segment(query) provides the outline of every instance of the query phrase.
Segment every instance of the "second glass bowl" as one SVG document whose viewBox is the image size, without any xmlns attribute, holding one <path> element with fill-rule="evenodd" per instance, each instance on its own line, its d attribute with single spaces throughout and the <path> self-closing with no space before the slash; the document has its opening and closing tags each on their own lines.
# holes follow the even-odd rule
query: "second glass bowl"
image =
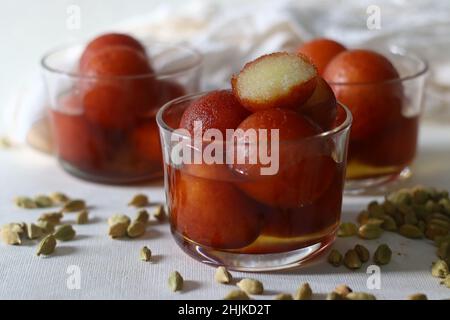
<svg viewBox="0 0 450 320">
<path fill-rule="evenodd" d="M 159 134 L 155 118 L 158 109 L 165 103 L 175 98 L 198 91 L 202 56 L 190 47 L 160 43 L 153 43 L 145 49 L 151 61 L 154 72 L 136 76 L 110 76 L 106 77 L 86 76 L 76 73 L 78 61 L 84 49 L 84 44 L 71 46 L 56 50 L 44 56 L 41 62 L 48 91 L 49 109 L 56 155 L 65 170 L 74 175 L 84 179 L 107 183 L 127 183 L 143 181 L 162 176 L 163 168 Z"/>
</svg>

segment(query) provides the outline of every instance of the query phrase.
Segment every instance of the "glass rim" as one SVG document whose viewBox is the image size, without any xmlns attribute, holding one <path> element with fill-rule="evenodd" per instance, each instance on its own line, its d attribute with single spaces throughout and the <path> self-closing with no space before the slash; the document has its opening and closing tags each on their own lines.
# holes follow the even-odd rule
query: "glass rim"
<svg viewBox="0 0 450 320">
<path fill-rule="evenodd" d="M 51 73 L 69 77 L 87 80 L 106 79 L 128 80 L 137 79 L 154 78 L 163 79 L 173 77 L 195 69 L 200 67 L 203 61 L 203 56 L 200 51 L 190 45 L 156 41 L 152 41 L 152 45 L 144 45 L 144 48 L 149 48 L 153 45 L 165 46 L 169 48 L 174 48 L 186 50 L 194 59 L 194 61 L 188 64 L 171 71 L 165 72 L 153 72 L 135 75 L 107 76 L 88 75 L 79 73 L 75 71 L 62 70 L 62 69 L 51 66 L 48 60 L 51 56 L 59 52 L 84 44 L 83 42 L 62 45 L 46 52 L 41 59 L 40 62 L 41 67 L 46 71 Z"/>
<path fill-rule="evenodd" d="M 397 47 L 391 47 L 387 52 L 394 55 L 398 56 L 407 57 L 416 60 L 420 65 L 418 71 L 416 71 L 401 77 L 386 80 L 367 82 L 332 82 L 326 81 L 331 86 L 368 86 L 390 84 L 399 83 L 415 79 L 426 74 L 429 69 L 429 64 L 427 60 L 414 53 L 410 52 L 403 48 Z M 379 52 L 383 52 L 382 50 Z"/>
<path fill-rule="evenodd" d="M 191 100 L 195 98 L 203 96 L 216 90 L 212 90 L 210 91 L 206 91 L 185 95 L 172 100 L 164 104 L 158 111 L 156 115 L 156 120 L 159 128 L 174 134 L 174 132 L 178 128 L 172 128 L 164 121 L 163 116 L 164 112 L 170 108 L 171 106 Z M 310 136 L 294 141 L 296 142 L 309 140 L 316 139 L 325 138 L 336 135 L 350 128 L 353 118 L 351 113 L 349 109 L 343 103 L 337 102 L 338 107 L 341 107 L 345 112 L 346 116 L 344 121 L 338 126 L 331 129 L 312 136 Z M 178 135 L 184 138 L 190 139 L 193 137 L 185 135 L 181 133 L 177 132 Z M 282 143 L 294 142 L 292 141 L 286 141 Z"/>
</svg>

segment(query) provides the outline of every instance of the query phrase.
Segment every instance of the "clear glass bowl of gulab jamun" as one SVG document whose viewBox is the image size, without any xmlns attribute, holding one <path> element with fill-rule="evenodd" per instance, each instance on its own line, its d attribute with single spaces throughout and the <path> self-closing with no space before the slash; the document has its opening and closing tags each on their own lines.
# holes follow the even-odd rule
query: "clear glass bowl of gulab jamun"
<svg viewBox="0 0 450 320">
<path fill-rule="evenodd" d="M 55 50 L 44 56 L 41 62 L 48 92 L 49 117 L 51 121 L 56 156 L 64 169 L 75 176 L 88 180 L 104 183 L 134 183 L 162 177 L 163 171 L 160 137 L 155 117 L 160 107 L 167 102 L 181 96 L 198 91 L 202 58 L 196 50 L 187 46 L 154 42 L 144 43 L 127 34 L 109 33 L 99 36 L 87 43 L 71 45 Z"/>
<path fill-rule="evenodd" d="M 404 179 L 411 175 L 410 167 L 415 157 L 417 147 L 419 123 L 422 107 L 424 88 L 428 67 L 425 61 L 413 53 L 397 47 L 370 49 L 348 49 L 331 39 L 316 39 L 302 45 L 298 51 L 308 56 L 316 64 L 320 74 L 332 88 L 338 101 L 346 105 L 352 113 L 353 117 L 348 156 L 346 191 L 351 194 L 379 192 Z"/>
<path fill-rule="evenodd" d="M 303 55 L 281 52 L 263 56 L 247 64 L 231 81 L 231 88 L 184 96 L 165 104 L 158 113 L 157 120 L 160 130 L 165 168 L 165 185 L 172 233 L 177 243 L 187 254 L 209 265 L 224 265 L 233 270 L 250 271 L 278 270 L 298 266 L 323 252 L 334 240 L 340 219 L 346 163 L 347 147 L 352 117 L 348 109 L 337 102 L 331 88 L 317 74 L 316 68 Z"/>
</svg>

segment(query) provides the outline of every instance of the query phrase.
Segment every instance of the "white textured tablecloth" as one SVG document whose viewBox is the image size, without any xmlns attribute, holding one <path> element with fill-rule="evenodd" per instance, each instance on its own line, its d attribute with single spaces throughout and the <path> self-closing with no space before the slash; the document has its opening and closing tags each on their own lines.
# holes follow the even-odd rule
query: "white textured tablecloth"
<svg viewBox="0 0 450 320">
<path fill-rule="evenodd" d="M 126 206 L 127 201 L 137 192 L 145 192 L 155 201 L 164 201 L 162 182 L 144 186 L 128 187 L 99 185 L 78 180 L 65 173 L 56 163 L 54 158 L 24 148 L 0 150 L 0 224 L 15 221 L 35 221 L 42 210 L 23 210 L 14 207 L 12 199 L 18 195 L 33 195 L 55 191 L 63 191 L 72 196 L 86 199 L 93 207 L 91 211 L 91 224 L 76 226 L 77 236 L 73 241 L 59 244 L 55 254 L 46 258 L 35 256 L 35 242 L 26 242 L 20 246 L 9 246 L 0 243 L 0 299 L 7 299 L 163 299 L 221 299 L 233 287 L 216 284 L 213 280 L 214 269 L 190 258 L 180 250 L 171 238 L 168 224 L 151 226 L 143 238 L 132 240 L 111 240 L 107 235 L 107 218 L 114 213 L 121 212 L 134 215 L 135 211 Z M 430 242 L 406 239 L 394 234 L 385 233 L 381 239 L 373 241 L 360 241 L 373 252 L 379 243 L 388 243 L 394 251 L 392 262 L 381 270 L 381 289 L 373 292 L 379 299 L 404 299 L 408 294 L 423 292 L 433 299 L 450 298 L 450 290 L 440 285 L 438 280 L 430 275 L 431 262 L 436 259 L 435 249 Z M 366 282 L 369 276 L 364 268 L 357 271 L 350 271 L 344 267 L 334 268 L 323 257 L 300 269 L 281 272 L 248 274 L 233 272 L 234 277 L 250 276 L 262 280 L 266 289 L 266 294 L 257 298 L 270 299 L 279 292 L 294 292 L 300 283 L 309 281 L 317 299 L 322 298 L 338 284 L 345 283 L 355 290 L 367 291 Z M 410 184 L 421 183 L 450 188 L 450 128 L 433 126 L 425 124 L 421 133 L 421 146 L 415 169 L 415 175 Z M 343 220 L 354 220 L 356 213 L 374 198 L 368 197 L 345 197 Z M 185 289 L 180 294 L 168 291 L 167 282 L 168 273 L 177 269 L 186 280 Z M 68 289 L 67 282 L 73 271 L 69 266 L 78 266 L 81 274 L 80 289 Z M 139 260 L 139 250 L 144 245 L 148 245 L 154 253 L 154 263 L 147 263 Z M 334 246 L 342 251 L 354 246 L 355 238 L 345 239 L 339 238 Z M 69 222 L 72 217 L 68 213 L 65 218 Z"/>
</svg>

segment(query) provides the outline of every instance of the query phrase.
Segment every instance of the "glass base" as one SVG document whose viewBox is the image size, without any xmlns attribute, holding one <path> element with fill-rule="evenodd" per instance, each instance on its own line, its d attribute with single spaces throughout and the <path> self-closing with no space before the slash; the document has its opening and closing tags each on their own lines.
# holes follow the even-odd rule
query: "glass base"
<svg viewBox="0 0 450 320">
<path fill-rule="evenodd" d="M 345 183 L 344 194 L 347 195 L 376 194 L 383 194 L 387 192 L 391 189 L 397 184 L 411 177 L 412 173 L 411 169 L 408 167 L 406 167 L 402 170 L 394 174 L 386 175 L 372 178 L 362 179 L 347 179 Z"/>
<path fill-rule="evenodd" d="M 201 262 L 213 266 L 224 266 L 231 270 L 249 272 L 257 272 L 283 270 L 297 267 L 316 257 L 326 250 L 333 242 L 335 238 L 335 234 L 330 235 L 311 245 L 291 251 L 269 254 L 243 254 L 217 250 L 201 246 L 178 236 L 177 234 L 173 234 L 177 243 L 188 255 Z"/>
<path fill-rule="evenodd" d="M 90 173 L 83 171 L 67 162 L 59 158 L 59 163 L 65 171 L 74 176 L 81 179 L 93 182 L 107 184 L 131 184 L 142 183 L 157 179 L 163 178 L 163 173 L 162 169 L 151 173 L 135 175 L 109 176 L 101 175 Z"/>
</svg>

